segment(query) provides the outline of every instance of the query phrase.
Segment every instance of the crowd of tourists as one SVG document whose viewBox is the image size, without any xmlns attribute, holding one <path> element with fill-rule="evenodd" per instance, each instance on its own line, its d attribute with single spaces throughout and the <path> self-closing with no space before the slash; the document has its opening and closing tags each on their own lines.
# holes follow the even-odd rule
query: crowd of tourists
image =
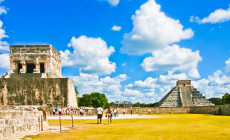
<svg viewBox="0 0 230 140">
<path fill-rule="evenodd" d="M 57 115 L 61 116 L 62 115 L 71 115 L 72 112 L 74 115 L 78 115 L 82 116 L 87 115 L 85 116 L 92 115 L 92 111 L 87 108 L 85 109 L 82 108 L 78 109 L 63 108 L 56 107 L 56 108 L 50 111 L 50 115 L 52 114 L 53 116 Z"/>
</svg>

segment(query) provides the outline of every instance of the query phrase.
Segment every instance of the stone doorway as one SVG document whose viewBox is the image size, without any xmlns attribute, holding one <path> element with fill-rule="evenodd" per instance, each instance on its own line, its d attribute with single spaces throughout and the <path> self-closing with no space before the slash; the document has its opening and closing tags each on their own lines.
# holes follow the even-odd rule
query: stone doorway
<svg viewBox="0 0 230 140">
<path fill-rule="evenodd" d="M 45 63 L 40 63 L 40 73 L 45 73 L 44 64 Z"/>
<path fill-rule="evenodd" d="M 35 68 L 35 64 L 31 63 L 28 63 L 26 64 L 27 68 L 27 73 L 33 73 L 33 71 Z"/>
<path fill-rule="evenodd" d="M 20 69 L 22 69 L 22 64 L 18 63 L 18 73 L 20 73 Z"/>
</svg>

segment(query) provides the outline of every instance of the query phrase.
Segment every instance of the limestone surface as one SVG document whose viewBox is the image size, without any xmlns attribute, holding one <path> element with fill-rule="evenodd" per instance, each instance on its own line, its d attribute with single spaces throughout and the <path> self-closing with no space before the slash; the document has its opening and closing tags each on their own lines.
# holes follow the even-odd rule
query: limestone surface
<svg viewBox="0 0 230 140">
<path fill-rule="evenodd" d="M 191 85 L 191 80 L 178 80 L 177 83 L 177 85 L 167 94 L 162 98 L 156 106 L 159 107 L 185 107 L 202 106 L 214 106 L 214 104 L 213 104 L 202 95 L 197 89 L 192 86 Z"/>
</svg>

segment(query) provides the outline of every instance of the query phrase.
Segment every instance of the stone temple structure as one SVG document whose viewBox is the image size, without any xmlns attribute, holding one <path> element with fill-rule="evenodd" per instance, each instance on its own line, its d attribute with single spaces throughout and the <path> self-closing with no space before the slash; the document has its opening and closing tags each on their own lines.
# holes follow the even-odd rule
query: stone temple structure
<svg viewBox="0 0 230 140">
<path fill-rule="evenodd" d="M 71 79 L 67 78 L 63 78 L 61 72 L 61 54 L 51 45 L 14 45 L 10 47 L 10 71 L 3 75 L 2 75 L 0 83 L 0 105 L 46 105 L 49 107 L 57 107 L 55 106 L 64 107 L 77 107 L 76 95 L 74 87 L 74 83 Z"/>
<path fill-rule="evenodd" d="M 214 104 L 213 104 L 202 95 L 197 89 L 192 86 L 191 85 L 191 80 L 178 80 L 177 83 L 177 85 L 167 94 L 160 100 L 156 106 L 159 107 L 186 107 L 203 106 L 214 106 Z"/>
</svg>

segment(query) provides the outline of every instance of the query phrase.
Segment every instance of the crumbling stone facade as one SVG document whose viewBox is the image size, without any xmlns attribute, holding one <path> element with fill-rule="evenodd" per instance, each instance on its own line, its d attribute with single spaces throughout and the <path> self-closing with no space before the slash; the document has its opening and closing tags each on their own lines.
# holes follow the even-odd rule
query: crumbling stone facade
<svg viewBox="0 0 230 140">
<path fill-rule="evenodd" d="M 170 92 L 163 97 L 156 106 L 159 107 L 185 107 L 202 106 L 214 106 L 214 104 L 213 104 L 208 100 L 196 89 L 192 86 L 191 85 L 191 80 L 178 80 L 177 82 L 177 86 L 173 88 Z"/>
<path fill-rule="evenodd" d="M 23 73 L 41 73 L 44 75 L 43 76 L 51 78 L 62 77 L 61 74 L 61 54 L 51 45 L 14 45 L 10 46 L 10 73 L 14 73 L 18 74 Z"/>
<path fill-rule="evenodd" d="M 10 71 L 3 75 L 0 82 L 0 105 L 46 105 L 49 107 L 57 107 L 55 106 L 64 107 L 72 107 L 76 108 L 77 104 L 76 95 L 74 87 L 74 83 L 71 79 L 67 78 L 62 78 L 61 71 L 61 55 L 55 48 L 50 45 L 14 45 L 10 47 Z"/>
</svg>

